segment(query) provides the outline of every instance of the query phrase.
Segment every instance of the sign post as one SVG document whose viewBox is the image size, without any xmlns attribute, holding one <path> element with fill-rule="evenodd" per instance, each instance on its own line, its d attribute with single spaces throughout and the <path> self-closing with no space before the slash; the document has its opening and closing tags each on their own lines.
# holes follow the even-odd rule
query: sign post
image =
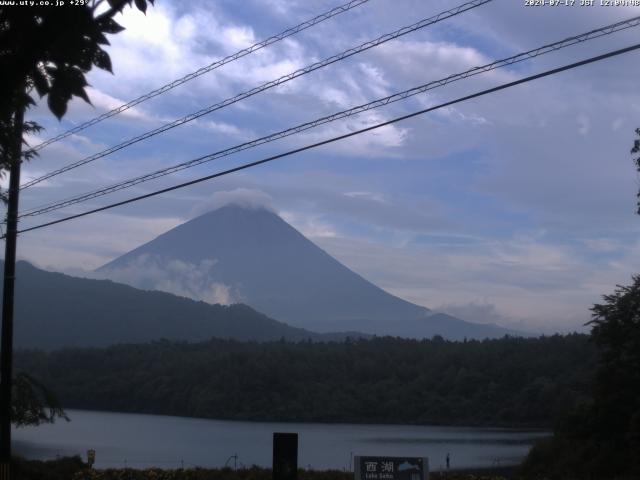
<svg viewBox="0 0 640 480">
<path fill-rule="evenodd" d="M 95 462 L 95 451 L 94 449 L 91 449 L 87 450 L 87 462 L 89 466 L 89 468 L 93 468 L 93 466 Z"/>
<path fill-rule="evenodd" d="M 298 458 L 298 433 L 273 433 L 273 453 L 272 480 L 297 480 Z"/>
<path fill-rule="evenodd" d="M 429 469 L 428 458 L 424 457 L 409 457 L 355 456 L 354 469 L 354 480 L 428 480 L 429 476 Z"/>
</svg>

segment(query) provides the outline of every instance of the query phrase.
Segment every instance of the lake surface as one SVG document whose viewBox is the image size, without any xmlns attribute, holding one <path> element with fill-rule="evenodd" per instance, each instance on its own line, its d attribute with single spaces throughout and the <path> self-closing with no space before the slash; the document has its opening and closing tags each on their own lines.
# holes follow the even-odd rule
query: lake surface
<svg viewBox="0 0 640 480">
<path fill-rule="evenodd" d="M 71 422 L 59 421 L 52 425 L 13 429 L 14 451 L 28 458 L 49 459 L 69 455 L 81 455 L 85 460 L 87 448 L 96 450 L 96 468 L 121 467 L 150 467 L 177 468 L 181 466 L 223 467 L 226 462 L 233 467 L 234 459 L 230 457 L 237 453 L 237 467 L 256 465 L 270 467 L 272 459 L 272 436 L 274 432 L 297 432 L 299 436 L 299 466 L 303 468 L 350 470 L 351 455 L 428 456 L 432 472 L 442 470 L 447 452 L 451 457 L 451 468 L 486 467 L 514 464 L 522 459 L 536 440 L 549 434 L 545 432 L 503 429 L 390 425 L 320 424 L 296 423 L 264 423 L 210 420 L 178 417 L 67 410 Z"/>
</svg>

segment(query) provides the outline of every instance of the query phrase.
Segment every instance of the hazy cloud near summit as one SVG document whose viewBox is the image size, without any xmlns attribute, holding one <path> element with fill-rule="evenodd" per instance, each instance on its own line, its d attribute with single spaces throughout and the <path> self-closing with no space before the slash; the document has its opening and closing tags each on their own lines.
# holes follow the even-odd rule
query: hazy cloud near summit
<svg viewBox="0 0 640 480">
<path fill-rule="evenodd" d="M 216 210 L 224 206 L 231 204 L 237 205 L 246 208 L 263 208 L 271 211 L 276 212 L 273 202 L 273 198 L 265 192 L 259 190 L 244 188 L 236 188 L 236 189 L 224 191 L 218 191 L 212 194 L 210 198 L 204 200 L 196 204 L 192 209 L 188 218 L 194 218 L 211 211 Z"/>
</svg>

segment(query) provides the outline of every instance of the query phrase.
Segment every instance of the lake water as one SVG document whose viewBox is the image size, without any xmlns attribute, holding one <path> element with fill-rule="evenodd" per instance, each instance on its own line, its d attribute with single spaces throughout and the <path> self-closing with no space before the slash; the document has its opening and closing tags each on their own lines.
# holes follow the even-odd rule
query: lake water
<svg viewBox="0 0 640 480">
<path fill-rule="evenodd" d="M 234 459 L 230 456 L 237 454 L 238 467 L 256 465 L 270 467 L 272 459 L 272 436 L 274 432 L 297 432 L 299 436 L 299 466 L 303 468 L 326 469 L 350 469 L 351 455 L 423 456 L 429 457 L 431 471 L 442 470 L 447 452 L 451 457 L 451 468 L 503 466 L 519 462 L 527 453 L 533 443 L 549 433 L 506 429 L 388 425 L 323 424 L 293 423 L 262 423 L 212 420 L 162 416 L 68 410 L 71 422 L 59 421 L 52 425 L 13 429 L 14 451 L 28 458 L 45 459 L 78 454 L 85 458 L 87 449 L 96 449 L 96 468 L 119 467 L 157 467 L 170 468 L 198 466 L 209 467 L 234 466 Z"/>
</svg>

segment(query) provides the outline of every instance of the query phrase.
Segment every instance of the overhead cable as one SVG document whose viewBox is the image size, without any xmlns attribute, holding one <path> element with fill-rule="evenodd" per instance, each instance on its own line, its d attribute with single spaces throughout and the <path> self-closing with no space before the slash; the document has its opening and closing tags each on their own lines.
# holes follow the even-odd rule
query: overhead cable
<svg viewBox="0 0 640 480">
<path fill-rule="evenodd" d="M 266 39 L 236 52 L 171 82 L 128 102 L 45 141 L 31 148 L 32 151 L 38 151 L 49 145 L 86 129 L 106 119 L 121 113 L 137 105 L 166 92 L 176 87 L 227 64 L 287 38 L 331 18 L 368 2 L 370 0 L 353 0 L 303 22 Z"/>
<path fill-rule="evenodd" d="M 473 76 L 527 60 L 580 43 L 640 25 L 640 15 L 633 18 L 615 23 L 549 44 L 474 68 L 400 92 L 308 122 L 219 151 L 114 184 L 103 188 L 88 192 L 53 203 L 42 206 L 32 208 L 20 214 L 19 218 L 39 215 L 121 190 L 189 168 L 221 158 L 314 128 L 318 126 L 397 102 L 442 86 Z"/>
<path fill-rule="evenodd" d="M 427 108 L 380 123 L 298 148 L 209 175 L 176 185 L 114 203 L 73 215 L 19 230 L 18 233 L 23 233 L 47 227 L 138 201 L 207 181 L 270 162 L 299 153 L 358 135 L 433 111 L 499 91 L 575 68 L 600 61 L 639 49 L 640 43 L 631 46 L 613 51 L 527 77 L 474 93 L 460 98 Z"/>
<path fill-rule="evenodd" d="M 22 185 L 21 189 L 27 188 L 43 181 L 104 157 L 132 145 L 221 109 L 264 91 L 286 83 L 292 80 L 380 45 L 394 39 L 434 24 L 490 2 L 494 0 L 473 0 L 457 7 L 447 10 L 436 15 L 422 20 L 414 24 L 384 35 L 338 54 L 312 64 L 271 81 L 188 115 L 150 131 L 127 140 L 119 144 L 31 180 Z"/>
</svg>

